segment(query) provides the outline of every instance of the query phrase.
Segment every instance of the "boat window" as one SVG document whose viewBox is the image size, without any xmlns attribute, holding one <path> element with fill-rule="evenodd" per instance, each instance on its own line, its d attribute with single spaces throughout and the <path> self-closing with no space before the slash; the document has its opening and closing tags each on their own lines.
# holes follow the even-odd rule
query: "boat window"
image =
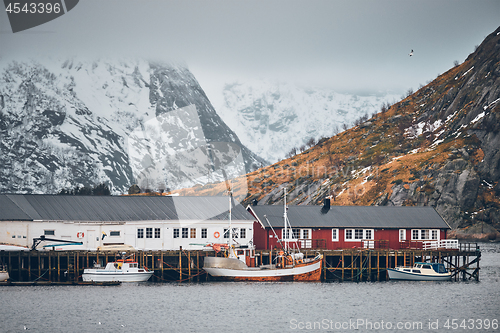
<svg viewBox="0 0 500 333">
<path fill-rule="evenodd" d="M 138 266 L 138 264 L 136 263 L 130 263 L 130 267 L 133 268 L 137 268 Z"/>
<path fill-rule="evenodd" d="M 431 269 L 431 266 L 429 265 L 423 265 L 423 268 L 426 269 Z"/>
<path fill-rule="evenodd" d="M 416 265 L 417 268 L 421 268 L 421 265 L 419 264 Z"/>
<path fill-rule="evenodd" d="M 447 273 L 447 271 L 444 265 L 442 264 L 433 264 L 432 267 L 437 273 Z"/>
<path fill-rule="evenodd" d="M 411 270 L 409 269 L 403 269 L 403 271 L 407 272 L 411 272 Z"/>
<path fill-rule="evenodd" d="M 421 271 L 416 269 L 413 269 L 412 272 L 415 273 L 421 273 Z"/>
</svg>

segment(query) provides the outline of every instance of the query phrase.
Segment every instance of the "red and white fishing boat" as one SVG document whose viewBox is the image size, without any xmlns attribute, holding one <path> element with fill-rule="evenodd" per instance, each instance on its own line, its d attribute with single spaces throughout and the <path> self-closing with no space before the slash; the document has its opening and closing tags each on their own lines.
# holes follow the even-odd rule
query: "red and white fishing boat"
<svg viewBox="0 0 500 333">
<path fill-rule="evenodd" d="M 233 235 L 229 234 L 229 244 L 210 244 L 217 252 L 224 247 L 226 255 L 225 257 L 206 257 L 204 260 L 204 270 L 213 277 L 218 279 L 238 281 L 320 281 L 321 275 L 322 261 L 323 257 L 320 253 L 315 258 L 305 259 L 302 253 L 292 253 L 288 243 L 294 240 L 282 238 L 280 242 L 283 248 L 274 259 L 271 264 L 255 266 L 255 251 L 254 247 L 234 246 L 232 242 Z M 283 235 L 287 235 L 287 226 L 288 222 L 286 204 L 286 189 L 284 199 L 285 204 L 284 213 L 284 231 Z M 231 222 L 231 201 L 230 199 L 229 212 L 229 232 L 232 233 Z"/>
</svg>

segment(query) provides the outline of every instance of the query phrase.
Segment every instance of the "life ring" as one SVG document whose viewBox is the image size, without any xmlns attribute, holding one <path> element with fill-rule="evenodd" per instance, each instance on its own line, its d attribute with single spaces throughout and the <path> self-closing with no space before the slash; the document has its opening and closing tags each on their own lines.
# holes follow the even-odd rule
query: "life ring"
<svg viewBox="0 0 500 333">
<path fill-rule="evenodd" d="M 84 236 L 84 232 L 78 232 L 77 235 L 78 238 L 83 238 Z"/>
<path fill-rule="evenodd" d="M 215 238 L 219 238 L 220 236 L 220 234 L 217 230 L 215 233 L 214 231 L 214 236 Z"/>
</svg>

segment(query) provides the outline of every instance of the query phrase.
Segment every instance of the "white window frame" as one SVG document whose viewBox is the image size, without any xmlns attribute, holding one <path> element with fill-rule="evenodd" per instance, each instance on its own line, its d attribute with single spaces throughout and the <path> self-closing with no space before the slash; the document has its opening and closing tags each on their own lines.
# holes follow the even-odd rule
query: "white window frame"
<svg viewBox="0 0 500 333">
<path fill-rule="evenodd" d="M 117 230 L 113 230 L 109 231 L 109 237 L 121 237 L 121 231 Z M 116 234 L 111 234 L 114 233 Z"/>
<path fill-rule="evenodd" d="M 339 240 L 339 230 L 338 228 L 334 228 L 333 230 L 332 228 L 332 241 L 334 242 L 338 242 Z"/>
<path fill-rule="evenodd" d="M 406 229 L 399 229 L 399 242 L 407 241 L 406 240 Z"/>
<path fill-rule="evenodd" d="M 55 229 L 44 229 L 44 236 L 55 236 Z"/>
<path fill-rule="evenodd" d="M 370 229 L 352 228 L 347 228 L 349 229 L 344 229 L 344 240 L 347 242 L 359 242 L 363 240 L 374 240 L 374 229 Z M 354 230 L 362 230 L 362 238 L 355 238 L 355 235 L 356 231 Z M 369 238 L 365 237 L 367 236 L 367 231 L 371 231 L 371 237 Z M 351 234 L 351 238 L 347 237 L 348 232 L 349 230 Z"/>
<path fill-rule="evenodd" d="M 438 229 L 412 229 L 411 232 L 411 240 L 418 241 L 439 241 L 440 239 L 440 230 Z M 433 238 L 433 234 L 435 234 L 437 238 Z M 414 238 L 416 233 L 418 238 Z"/>
</svg>

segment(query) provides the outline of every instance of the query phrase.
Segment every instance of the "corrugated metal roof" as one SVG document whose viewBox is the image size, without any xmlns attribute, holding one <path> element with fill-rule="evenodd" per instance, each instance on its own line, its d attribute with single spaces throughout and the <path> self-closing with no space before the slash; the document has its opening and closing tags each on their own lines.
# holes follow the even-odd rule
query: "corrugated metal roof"
<svg viewBox="0 0 500 333">
<path fill-rule="evenodd" d="M 76 196 L 54 195 L 0 195 L 0 221 L 25 220 L 68 221 L 134 221 L 157 220 L 228 220 L 229 201 L 227 197 L 184 197 L 136 196 Z M 236 205 L 232 210 L 232 220 L 255 220 L 241 205 Z"/>
<path fill-rule="evenodd" d="M 444 228 L 449 229 L 448 225 L 436 211 L 433 207 L 424 206 L 412 207 L 390 206 L 331 206 L 329 210 L 322 210 L 322 206 L 299 206 L 288 206 L 287 215 L 292 227 L 302 227 L 306 228 L 325 227 L 331 228 L 338 227 L 385 228 Z M 270 206 L 260 205 L 250 207 L 265 226 L 269 227 L 266 218 L 273 227 L 282 227 L 284 212 L 282 206 Z"/>
</svg>

